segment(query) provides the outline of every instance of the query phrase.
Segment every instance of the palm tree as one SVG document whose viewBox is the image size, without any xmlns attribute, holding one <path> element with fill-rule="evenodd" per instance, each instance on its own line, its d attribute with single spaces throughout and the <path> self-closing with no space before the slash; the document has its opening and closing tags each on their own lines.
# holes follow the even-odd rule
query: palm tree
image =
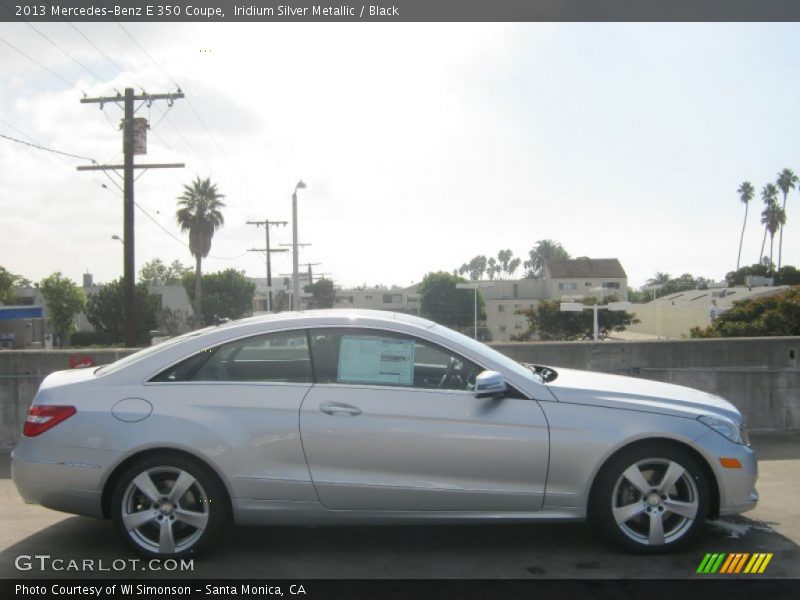
<svg viewBox="0 0 800 600">
<path fill-rule="evenodd" d="M 755 194 L 754 188 L 749 181 L 745 181 L 740 186 L 737 191 L 739 194 L 741 202 L 745 205 L 745 214 L 742 231 L 740 239 L 739 254 L 738 252 L 736 270 L 738 271 L 740 267 L 740 262 L 743 240 L 747 219 L 749 203 L 753 198 Z"/>
<path fill-rule="evenodd" d="M 548 261 L 553 261 L 562 262 L 570 259 L 569 255 L 560 243 L 548 239 L 537 241 L 534 248 L 529 251 L 530 260 L 524 262 L 523 266 L 527 269 L 526 273 L 526 277 L 531 278 L 537 278 L 543 275 L 545 266 Z"/>
<path fill-rule="evenodd" d="M 765 211 L 773 204 L 777 202 L 778 188 L 772 183 L 765 185 L 762 189 L 761 194 L 765 207 L 764 211 L 762 211 L 762 224 L 764 224 L 763 216 Z M 765 230 L 759 257 L 759 263 L 763 261 L 766 238 L 768 231 L 767 227 Z"/>
<path fill-rule="evenodd" d="M 765 227 L 765 231 L 770 234 L 770 255 L 769 260 L 771 269 L 773 264 L 773 257 L 774 235 L 785 222 L 785 213 L 782 207 L 778 203 L 776 198 L 761 212 L 761 222 Z"/>
<path fill-rule="evenodd" d="M 782 209 L 784 216 L 784 223 L 785 221 L 785 216 L 786 202 L 789 191 L 794 189 L 799 180 L 797 175 L 795 175 L 791 169 L 785 168 L 778 175 L 776 183 L 783 195 L 783 200 Z M 780 227 L 779 244 L 779 251 L 778 270 L 780 270 L 782 262 L 782 244 L 783 222 Z"/>
<path fill-rule="evenodd" d="M 497 261 L 503 273 L 509 274 L 509 269 L 508 271 L 510 261 L 512 260 L 513 254 L 512 250 L 508 249 L 504 250 L 500 250 L 497 255 Z"/>
<path fill-rule="evenodd" d="M 209 177 L 202 181 L 198 176 L 190 185 L 184 185 L 184 190 L 182 195 L 178 197 L 178 206 L 180 207 L 176 213 L 176 220 L 182 232 L 189 231 L 189 248 L 196 261 L 195 272 L 195 316 L 199 323 L 203 323 L 202 308 L 202 271 L 201 267 L 202 259 L 209 255 L 214 232 L 225 223 L 220 209 L 226 205 L 220 200 L 225 196 L 218 192 L 216 184 L 211 184 Z"/>
<path fill-rule="evenodd" d="M 646 286 L 653 286 L 660 285 L 662 286 L 668 283 L 671 279 L 671 274 L 664 272 L 656 272 L 654 276 L 646 281 Z"/>
</svg>

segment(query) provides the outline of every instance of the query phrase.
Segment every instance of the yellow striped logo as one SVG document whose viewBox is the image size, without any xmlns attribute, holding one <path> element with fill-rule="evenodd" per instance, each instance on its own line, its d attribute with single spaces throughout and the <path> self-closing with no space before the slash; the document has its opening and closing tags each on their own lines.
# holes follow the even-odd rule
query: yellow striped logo
<svg viewBox="0 0 800 600">
<path fill-rule="evenodd" d="M 705 574 L 762 574 L 773 557 L 773 553 L 707 553 L 697 569 L 696 573 Z"/>
</svg>

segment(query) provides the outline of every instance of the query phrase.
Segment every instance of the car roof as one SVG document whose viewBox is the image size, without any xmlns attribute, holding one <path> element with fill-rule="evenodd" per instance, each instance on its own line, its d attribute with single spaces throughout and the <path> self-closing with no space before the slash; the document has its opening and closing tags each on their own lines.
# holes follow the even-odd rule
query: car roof
<svg viewBox="0 0 800 600">
<path fill-rule="evenodd" d="M 411 314 L 388 311 L 365 309 L 337 308 L 339 309 L 318 309 L 302 311 L 295 311 L 276 313 L 267 313 L 229 322 L 226 326 L 235 326 L 239 325 L 246 326 L 261 323 L 284 322 L 294 322 L 293 325 L 299 326 L 337 322 L 355 321 L 362 324 L 367 321 L 388 323 L 397 322 L 405 323 L 428 329 L 436 326 L 434 322 Z"/>
</svg>

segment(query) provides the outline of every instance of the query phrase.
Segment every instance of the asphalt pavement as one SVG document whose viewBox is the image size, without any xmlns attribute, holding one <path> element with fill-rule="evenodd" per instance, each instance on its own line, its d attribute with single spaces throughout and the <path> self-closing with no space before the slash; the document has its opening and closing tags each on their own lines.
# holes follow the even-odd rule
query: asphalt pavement
<svg viewBox="0 0 800 600">
<path fill-rule="evenodd" d="M 746 514 L 709 523 L 705 533 L 694 544 L 678 553 L 653 557 L 627 554 L 608 544 L 586 524 L 523 524 L 446 526 L 236 527 L 229 540 L 212 554 L 194 558 L 192 571 L 169 570 L 175 565 L 158 565 L 162 570 L 154 570 L 121 543 L 110 522 L 68 515 L 23 503 L 9 478 L 9 454 L 0 452 L 0 578 L 139 576 L 148 578 L 179 577 L 300 579 L 317 578 L 654 578 L 726 577 L 695 574 L 706 553 L 762 552 L 775 553 L 764 574 L 758 577 L 799 578 L 800 570 L 800 433 L 753 434 L 760 462 L 759 491 L 762 499 L 756 509 Z M 91 569 L 71 570 L 73 565 L 91 565 Z"/>
</svg>

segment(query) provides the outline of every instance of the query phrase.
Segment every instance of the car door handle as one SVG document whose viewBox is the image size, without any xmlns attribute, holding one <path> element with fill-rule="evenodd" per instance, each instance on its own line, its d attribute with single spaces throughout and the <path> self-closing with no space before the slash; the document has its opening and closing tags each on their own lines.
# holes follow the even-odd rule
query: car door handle
<svg viewBox="0 0 800 600">
<path fill-rule="evenodd" d="M 355 416 L 361 414 L 362 411 L 358 408 L 347 404 L 331 403 L 322 403 L 319 407 L 320 411 L 331 415 L 335 415 L 339 414 Z"/>
</svg>

